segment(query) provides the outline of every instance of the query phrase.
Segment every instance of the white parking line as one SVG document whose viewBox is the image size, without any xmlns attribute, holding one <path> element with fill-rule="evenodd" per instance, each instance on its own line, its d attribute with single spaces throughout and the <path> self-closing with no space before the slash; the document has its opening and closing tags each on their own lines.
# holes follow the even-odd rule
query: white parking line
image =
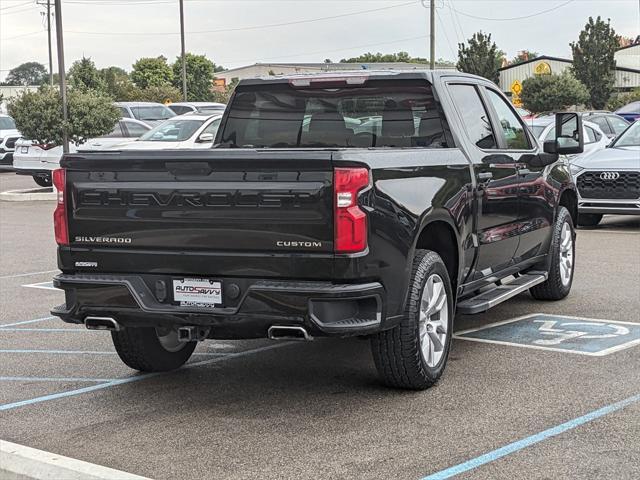
<svg viewBox="0 0 640 480">
<path fill-rule="evenodd" d="M 100 384 L 82 388 L 43 396 L 21 401 L 0 405 L 0 411 L 5 411 L 15 409 L 21 407 L 58 399 L 74 396 L 120 385 L 134 382 L 162 375 L 166 375 L 172 372 L 154 372 L 115 380 Z M 270 350 L 292 344 L 294 342 L 284 342 L 264 346 L 253 349 L 235 353 L 228 353 L 227 355 L 214 357 L 215 358 L 187 364 L 183 368 L 185 369 L 219 362 Z"/>
<path fill-rule="evenodd" d="M 20 478 L 27 478 L 37 480 L 63 479 L 68 480 L 149 480 L 148 478 L 67 457 L 1 440 L 0 441 L 0 475 L 2 471 L 9 472 Z"/>
<path fill-rule="evenodd" d="M 56 273 L 60 271 L 56 269 L 56 270 L 32 272 L 17 274 L 0 276 L 0 279 L 6 279 L 23 277 L 42 274 L 51 273 Z"/>
<path fill-rule="evenodd" d="M 113 351 L 94 351 L 72 350 L 50 350 L 28 349 L 0 349 L 0 354 L 40 354 L 63 355 L 117 355 L 117 352 Z M 191 355 L 206 356 L 221 356 L 228 355 L 228 353 L 216 352 L 195 352 Z"/>
<path fill-rule="evenodd" d="M 57 318 L 58 317 L 51 316 L 47 316 L 49 317 L 44 317 L 30 320 L 22 321 L 1 325 L 0 324 L 0 329 L 8 327 L 11 327 L 20 325 L 33 323 L 40 322 Z"/>
<path fill-rule="evenodd" d="M 45 281 L 47 282 L 42 282 L 22 285 L 23 287 L 40 289 L 57 291 L 61 291 L 61 290 L 53 286 L 53 282 L 51 281 Z"/>
<path fill-rule="evenodd" d="M 110 382 L 118 379 L 100 378 L 92 378 L 70 377 L 45 377 L 11 376 L 0 376 L 0 381 L 32 382 L 93 382 L 95 383 Z"/>
</svg>

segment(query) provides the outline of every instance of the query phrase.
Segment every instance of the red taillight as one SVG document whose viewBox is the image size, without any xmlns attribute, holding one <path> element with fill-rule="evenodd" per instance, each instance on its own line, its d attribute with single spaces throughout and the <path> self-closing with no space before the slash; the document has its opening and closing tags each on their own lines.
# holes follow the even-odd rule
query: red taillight
<svg viewBox="0 0 640 480">
<path fill-rule="evenodd" d="M 65 194 L 66 174 L 64 169 L 55 169 L 52 174 L 52 182 L 57 193 L 57 204 L 54 213 L 54 226 L 56 242 L 60 245 L 69 245 L 68 226 L 65 202 Z"/>
<path fill-rule="evenodd" d="M 363 251 L 367 248 L 367 215 L 358 205 L 358 192 L 369 185 L 369 171 L 365 168 L 335 168 L 334 173 L 334 214 L 335 218 L 334 233 L 334 250 L 338 253 L 351 253 Z"/>
</svg>

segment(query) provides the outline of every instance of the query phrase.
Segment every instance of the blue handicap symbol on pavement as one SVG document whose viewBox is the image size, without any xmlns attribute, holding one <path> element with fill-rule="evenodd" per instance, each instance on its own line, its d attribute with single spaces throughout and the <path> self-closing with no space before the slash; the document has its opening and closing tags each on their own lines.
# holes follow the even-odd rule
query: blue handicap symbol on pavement
<svg viewBox="0 0 640 480">
<path fill-rule="evenodd" d="M 490 343 L 506 344 L 525 347 L 574 353 L 596 356 L 603 356 L 636 345 L 640 344 L 640 323 L 624 322 L 582 318 L 543 314 L 534 314 L 528 316 L 489 325 L 456 333 L 454 337 L 467 340 Z"/>
</svg>

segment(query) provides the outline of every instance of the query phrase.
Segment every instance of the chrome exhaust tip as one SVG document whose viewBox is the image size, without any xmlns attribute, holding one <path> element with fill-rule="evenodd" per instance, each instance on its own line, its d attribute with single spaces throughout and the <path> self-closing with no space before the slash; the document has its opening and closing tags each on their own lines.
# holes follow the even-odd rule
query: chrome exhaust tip
<svg viewBox="0 0 640 480">
<path fill-rule="evenodd" d="M 121 326 L 114 318 L 108 317 L 89 316 L 85 318 L 84 323 L 87 329 L 92 330 L 98 330 L 119 331 L 121 330 Z"/>
<path fill-rule="evenodd" d="M 313 337 L 308 333 L 304 327 L 298 326 L 279 326 L 275 325 L 268 328 L 268 338 L 272 340 L 293 340 L 312 341 Z"/>
</svg>

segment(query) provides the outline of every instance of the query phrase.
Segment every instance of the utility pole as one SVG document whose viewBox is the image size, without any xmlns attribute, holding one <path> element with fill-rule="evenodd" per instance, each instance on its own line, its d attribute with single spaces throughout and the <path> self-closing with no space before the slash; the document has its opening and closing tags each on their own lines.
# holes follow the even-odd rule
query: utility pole
<svg viewBox="0 0 640 480">
<path fill-rule="evenodd" d="M 38 0 L 37 4 L 42 6 L 46 6 L 47 27 L 48 35 L 48 43 L 49 65 L 49 82 L 52 87 L 53 85 L 53 69 L 52 50 L 51 27 L 51 0 L 46 0 L 46 5 L 42 0 Z"/>
<path fill-rule="evenodd" d="M 63 132 L 63 153 L 69 153 L 69 147 L 68 134 L 66 126 L 68 118 L 67 105 L 66 72 L 64 61 L 64 53 L 63 36 L 62 23 L 61 0 L 55 0 L 55 17 L 56 29 L 57 51 L 59 78 L 59 83 L 62 102 L 62 109 L 64 125 Z"/>
<path fill-rule="evenodd" d="M 187 102 L 187 93 L 186 70 L 185 45 L 184 19 L 184 0 L 179 0 L 180 12 L 180 20 L 181 42 L 181 53 L 182 75 L 182 82 L 183 100 Z"/>
<path fill-rule="evenodd" d="M 435 13 L 436 15 L 435 6 L 435 0 L 430 0 L 430 61 L 430 69 L 433 70 L 435 69 Z"/>
</svg>

